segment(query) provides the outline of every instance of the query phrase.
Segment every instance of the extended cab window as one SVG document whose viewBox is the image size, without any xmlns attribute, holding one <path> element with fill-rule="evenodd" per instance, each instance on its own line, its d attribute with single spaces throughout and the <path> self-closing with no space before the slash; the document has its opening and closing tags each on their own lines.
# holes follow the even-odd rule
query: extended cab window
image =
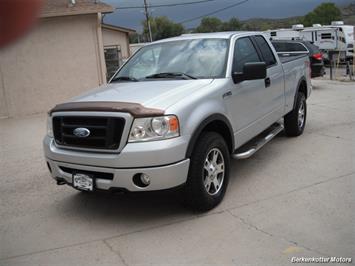
<svg viewBox="0 0 355 266">
<path fill-rule="evenodd" d="M 273 65 L 276 64 L 276 60 L 272 51 L 269 45 L 266 41 L 264 37 L 259 35 L 260 36 L 255 36 L 255 40 L 261 52 L 265 62 L 267 66 Z"/>
<path fill-rule="evenodd" d="M 308 51 L 305 46 L 300 43 L 284 42 L 273 42 L 274 47 L 277 52 L 308 52 Z"/>
<path fill-rule="evenodd" d="M 261 62 L 261 61 L 255 48 L 251 40 L 248 37 L 237 39 L 234 50 L 233 68 L 233 72 L 243 72 L 243 67 L 245 63 L 254 62 Z"/>
</svg>

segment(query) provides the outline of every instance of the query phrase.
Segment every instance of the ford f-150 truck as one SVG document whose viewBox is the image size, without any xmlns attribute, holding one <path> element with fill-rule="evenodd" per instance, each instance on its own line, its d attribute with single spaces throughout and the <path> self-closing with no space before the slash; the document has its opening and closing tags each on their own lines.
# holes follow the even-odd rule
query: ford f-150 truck
<svg viewBox="0 0 355 266">
<path fill-rule="evenodd" d="M 114 74 L 109 83 L 64 103 L 57 105 L 49 112 L 47 134 L 44 140 L 44 151 L 49 171 L 59 185 L 66 184 L 83 191 L 105 190 L 148 191 L 178 188 L 186 204 L 194 209 L 205 211 L 215 207 L 223 198 L 227 188 L 230 171 L 230 159 L 244 159 L 249 157 L 284 129 L 286 136 L 300 136 L 306 125 L 306 101 L 311 92 L 309 59 L 307 55 L 280 59 L 269 41 L 261 32 L 225 32 L 224 33 L 190 34 L 154 42 L 141 48 Z"/>
</svg>

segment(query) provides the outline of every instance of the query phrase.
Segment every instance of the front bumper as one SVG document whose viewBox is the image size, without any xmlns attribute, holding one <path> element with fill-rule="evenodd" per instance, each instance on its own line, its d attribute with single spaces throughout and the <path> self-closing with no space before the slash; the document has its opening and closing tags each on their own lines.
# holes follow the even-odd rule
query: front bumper
<svg viewBox="0 0 355 266">
<path fill-rule="evenodd" d="M 185 158 L 189 136 L 180 137 L 167 140 L 147 142 L 143 143 L 130 143 L 125 146 L 120 153 L 102 153 L 72 150 L 57 147 L 53 139 L 46 136 L 43 142 L 44 151 L 47 162 L 51 169 L 52 177 L 57 180 L 61 180 L 68 184 L 72 184 L 72 172 L 62 170 L 68 168 L 78 172 L 82 171 L 87 172 L 96 172 L 94 176 L 97 189 L 107 190 L 121 188 L 131 191 L 141 191 L 162 190 L 178 186 L 184 184 L 187 178 L 190 160 Z M 143 173 L 150 177 L 150 184 L 144 188 L 137 186 L 133 183 L 133 175 Z M 105 178 L 106 174 L 110 174 L 113 178 Z"/>
<path fill-rule="evenodd" d="M 182 136 L 175 138 L 165 140 L 136 143 L 127 143 L 120 153 L 104 153 L 81 151 L 70 149 L 66 149 L 57 147 L 53 138 L 46 136 L 43 141 L 43 145 L 45 157 L 55 161 L 66 162 L 81 165 L 88 165 L 101 167 L 118 168 L 147 168 L 155 166 L 167 165 L 184 160 L 186 157 L 186 152 L 189 142 L 190 136 Z"/>
<path fill-rule="evenodd" d="M 72 173 L 65 169 L 73 169 L 78 172 L 82 171 L 89 172 L 94 172 L 95 187 L 101 190 L 124 189 L 131 191 L 150 191 L 167 189 L 179 186 L 185 183 L 187 178 L 190 160 L 188 159 L 169 165 L 145 168 L 132 168 L 128 169 L 118 168 L 112 168 L 98 167 L 74 164 L 70 163 L 60 162 L 46 158 L 48 164 L 50 168 L 52 177 L 56 180 L 63 181 L 68 184 L 72 184 Z M 146 187 L 140 187 L 134 184 L 133 179 L 133 175 L 143 173 L 150 177 L 150 184 Z M 105 175 L 100 176 L 100 173 L 112 174 L 113 176 L 112 180 L 110 179 L 104 178 Z"/>
</svg>

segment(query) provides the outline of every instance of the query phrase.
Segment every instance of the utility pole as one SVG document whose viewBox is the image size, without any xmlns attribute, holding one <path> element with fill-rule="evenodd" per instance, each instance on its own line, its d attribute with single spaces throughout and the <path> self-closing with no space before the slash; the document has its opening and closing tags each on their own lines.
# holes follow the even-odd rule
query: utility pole
<svg viewBox="0 0 355 266">
<path fill-rule="evenodd" d="M 153 41 L 151 27 L 150 23 L 149 14 L 147 2 L 147 0 L 144 0 L 144 7 L 145 11 L 146 21 L 148 27 L 149 35 L 149 39 L 151 43 Z"/>
</svg>

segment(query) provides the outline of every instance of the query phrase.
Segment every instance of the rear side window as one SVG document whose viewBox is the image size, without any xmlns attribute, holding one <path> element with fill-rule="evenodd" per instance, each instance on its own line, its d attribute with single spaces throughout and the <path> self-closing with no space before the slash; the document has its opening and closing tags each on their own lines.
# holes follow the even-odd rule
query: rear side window
<svg viewBox="0 0 355 266">
<path fill-rule="evenodd" d="M 255 48 L 251 40 L 248 37 L 237 39 L 234 50 L 233 68 L 233 72 L 243 72 L 243 67 L 245 63 L 256 62 L 261 62 L 256 49 Z"/>
<path fill-rule="evenodd" d="M 269 45 L 263 36 L 255 36 L 255 40 L 259 48 L 267 66 L 273 65 L 276 64 L 276 60 L 272 51 Z"/>
<path fill-rule="evenodd" d="M 279 52 L 308 52 L 308 51 L 305 46 L 300 43 L 282 42 L 274 42 L 273 45 L 276 51 Z"/>
</svg>

